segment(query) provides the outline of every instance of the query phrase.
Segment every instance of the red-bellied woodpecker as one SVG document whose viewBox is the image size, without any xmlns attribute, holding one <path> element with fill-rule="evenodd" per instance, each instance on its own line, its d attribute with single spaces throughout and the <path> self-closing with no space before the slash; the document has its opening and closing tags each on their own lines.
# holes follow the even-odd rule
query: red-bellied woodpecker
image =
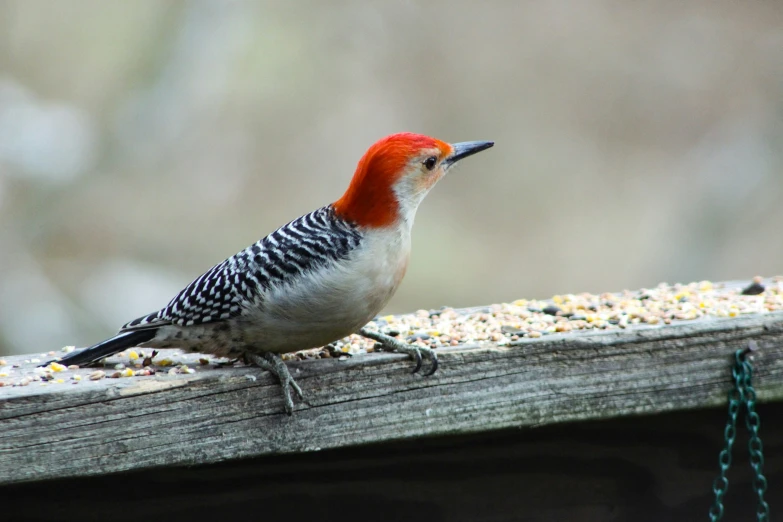
<svg viewBox="0 0 783 522">
<path fill-rule="evenodd" d="M 421 367 L 422 353 L 433 362 L 429 374 L 437 369 L 437 357 L 431 349 L 413 346 L 363 327 L 379 313 L 398 288 L 408 265 L 411 246 L 411 230 L 417 208 L 430 189 L 457 161 L 493 146 L 493 142 L 481 141 L 450 144 L 424 135 L 401 133 L 378 140 L 362 157 L 348 188 L 340 199 L 286 224 L 249 247 L 218 264 L 193 281 L 160 310 L 126 323 L 114 337 L 63 358 L 60 363 L 83 365 L 133 347 L 174 348 L 229 357 L 242 356 L 277 375 L 283 388 L 286 412 L 293 412 L 292 387 L 301 398 L 303 394 L 278 354 L 326 345 L 356 332 L 417 359 L 416 371 Z"/>
</svg>

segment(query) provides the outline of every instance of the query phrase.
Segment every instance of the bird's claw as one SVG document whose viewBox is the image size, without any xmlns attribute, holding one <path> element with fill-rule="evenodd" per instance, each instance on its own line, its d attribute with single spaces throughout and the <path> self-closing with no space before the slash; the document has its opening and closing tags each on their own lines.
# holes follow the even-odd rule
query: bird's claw
<svg viewBox="0 0 783 522">
<path fill-rule="evenodd" d="M 294 403 L 291 391 L 292 387 L 301 400 L 305 397 L 300 387 L 292 377 L 284 361 L 277 355 L 272 353 L 266 352 L 259 355 L 248 352 L 246 355 L 253 363 L 265 370 L 269 371 L 278 377 L 281 385 L 284 397 L 284 403 L 286 412 L 289 416 L 292 415 L 294 408 Z"/>
<path fill-rule="evenodd" d="M 404 343 L 388 335 L 363 328 L 359 332 L 360 335 L 376 341 L 385 347 L 395 352 L 407 354 L 417 362 L 412 373 L 417 373 L 422 367 L 423 358 L 426 357 L 431 360 L 431 367 L 423 376 L 429 376 L 435 373 L 438 368 L 438 360 L 437 355 L 432 348 Z"/>
<path fill-rule="evenodd" d="M 416 363 L 414 370 L 410 373 L 416 373 L 421 370 L 423 359 L 421 354 L 421 350 L 414 347 L 410 355 L 415 359 Z"/>
</svg>

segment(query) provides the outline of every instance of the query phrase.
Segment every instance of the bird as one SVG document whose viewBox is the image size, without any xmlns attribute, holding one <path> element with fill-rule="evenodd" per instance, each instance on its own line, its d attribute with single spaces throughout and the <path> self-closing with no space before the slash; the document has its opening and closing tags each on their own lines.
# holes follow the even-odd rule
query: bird
<svg viewBox="0 0 783 522">
<path fill-rule="evenodd" d="M 73 351 L 58 361 L 66 365 L 86 365 L 132 347 L 173 348 L 248 361 L 276 375 L 282 388 L 285 412 L 290 415 L 294 412 L 293 390 L 301 401 L 305 396 L 279 355 L 305 349 L 321 347 L 355 333 L 375 340 L 389 350 L 403 353 L 416 360 L 415 372 L 421 368 L 423 356 L 432 362 L 427 376 L 438 370 L 438 358 L 431 348 L 411 345 L 367 327 L 398 289 L 410 261 L 412 225 L 419 205 L 432 187 L 461 160 L 495 145 L 491 140 L 449 143 L 424 135 L 405 132 L 387 136 L 372 144 L 359 161 L 346 191 L 339 199 L 287 223 L 250 246 L 210 268 L 174 296 L 163 308 L 124 324 L 115 336 L 79 351 Z"/>
</svg>

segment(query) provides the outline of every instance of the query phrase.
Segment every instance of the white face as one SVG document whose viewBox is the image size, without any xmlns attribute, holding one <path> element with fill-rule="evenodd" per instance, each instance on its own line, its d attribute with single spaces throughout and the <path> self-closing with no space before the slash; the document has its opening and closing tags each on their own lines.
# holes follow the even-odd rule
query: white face
<svg viewBox="0 0 783 522">
<path fill-rule="evenodd" d="M 413 223 L 417 209 L 424 198 L 434 185 L 445 175 L 448 168 L 444 161 L 447 155 L 437 148 L 423 150 L 409 162 L 405 172 L 395 184 L 393 188 L 398 200 L 403 219 L 410 228 Z"/>
</svg>

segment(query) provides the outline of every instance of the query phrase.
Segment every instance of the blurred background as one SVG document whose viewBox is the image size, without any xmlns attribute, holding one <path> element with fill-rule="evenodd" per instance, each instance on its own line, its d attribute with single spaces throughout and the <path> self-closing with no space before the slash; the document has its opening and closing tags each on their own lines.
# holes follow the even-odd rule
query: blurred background
<svg viewBox="0 0 783 522">
<path fill-rule="evenodd" d="M 467 161 L 432 191 L 417 215 L 412 260 L 406 280 L 386 311 L 393 313 L 450 305 L 459 307 L 585 291 L 601 292 L 707 279 L 714 281 L 783 273 L 783 13 L 777 1 L 698 0 L 689 2 L 543 1 L 536 2 L 428 0 L 397 2 L 345 1 L 203 1 L 3 0 L 0 4 L 0 354 L 49 351 L 67 345 L 83 346 L 112 335 L 123 322 L 159 308 L 197 275 L 291 219 L 340 197 L 365 149 L 381 136 L 400 131 L 426 133 L 448 141 L 496 140 L 495 148 Z"/>
</svg>

